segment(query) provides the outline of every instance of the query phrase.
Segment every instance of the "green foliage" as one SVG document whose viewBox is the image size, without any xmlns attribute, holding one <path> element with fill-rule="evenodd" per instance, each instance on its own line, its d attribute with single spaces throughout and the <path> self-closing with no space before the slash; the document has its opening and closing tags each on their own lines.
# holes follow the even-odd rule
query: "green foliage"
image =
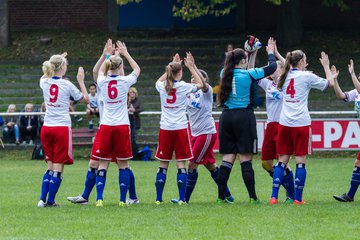
<svg viewBox="0 0 360 240">
<path fill-rule="evenodd" d="M 210 0 L 206 1 L 198 0 L 177 0 L 173 7 L 173 15 L 177 17 L 181 17 L 184 21 L 190 21 L 205 15 L 223 16 L 229 14 L 237 5 L 237 1 L 231 0 Z M 322 4 L 327 7 L 337 6 L 341 11 L 349 10 L 349 6 L 342 0 L 322 0 Z M 143 0 L 116 0 L 117 4 L 121 5 L 125 5 L 131 2 L 139 3 Z M 284 2 L 288 2 L 292 0 L 264 0 L 279 6 Z"/>
<path fill-rule="evenodd" d="M 121 5 L 125 5 L 132 2 L 138 3 L 142 1 L 143 0 L 116 0 L 116 3 L 121 6 Z"/>
<path fill-rule="evenodd" d="M 183 20 L 190 21 L 201 16 L 206 15 L 223 16 L 229 14 L 231 10 L 237 6 L 236 2 L 231 0 L 211 0 L 205 3 L 200 0 L 177 0 L 177 3 L 173 7 L 173 12 L 174 16 L 183 18 Z"/>
<path fill-rule="evenodd" d="M 230 188 L 235 198 L 235 203 L 231 205 L 216 205 L 217 188 L 205 167 L 199 166 L 199 178 L 190 204 L 185 206 L 171 205 L 170 199 L 177 196 L 176 175 L 176 167 L 174 162 L 170 164 L 164 195 L 165 205 L 155 206 L 155 188 L 154 183 L 158 162 L 130 162 L 136 178 L 137 192 L 141 204 L 124 208 L 117 205 L 119 196 L 118 169 L 114 164 L 110 164 L 104 194 L 105 198 L 104 207 L 100 209 L 95 207 L 96 189 L 91 193 L 89 205 L 75 205 L 68 202 L 65 197 L 76 195 L 82 192 L 86 172 L 88 168 L 88 157 L 90 149 L 76 149 L 74 156 L 75 165 L 65 167 L 64 178 L 56 200 L 62 207 L 40 209 L 36 208 L 42 176 L 46 168 L 44 161 L 30 161 L 31 150 L 11 151 L 0 150 L 0 187 L 1 191 L 0 198 L 0 239 L 93 239 L 97 237 L 105 239 L 173 239 L 181 237 L 181 239 L 330 239 L 355 239 L 358 229 L 359 201 L 349 204 L 336 202 L 331 194 L 342 194 L 348 187 L 353 166 L 354 152 L 344 157 L 317 158 L 311 157 L 307 164 L 308 174 L 304 195 L 307 205 L 301 206 L 288 205 L 281 203 L 276 206 L 268 206 L 271 190 L 271 178 L 261 167 L 261 162 L 258 157 L 253 162 L 258 196 L 263 202 L 259 205 L 248 204 L 248 196 L 241 175 L 239 163 L 235 164 L 229 181 Z M 280 197 L 281 201 L 285 199 L 285 192 L 281 189 Z M 295 170 L 293 159 L 290 163 Z M 48 227 L 50 222 L 53 227 Z M 217 155 L 219 161 L 221 156 Z"/>
</svg>

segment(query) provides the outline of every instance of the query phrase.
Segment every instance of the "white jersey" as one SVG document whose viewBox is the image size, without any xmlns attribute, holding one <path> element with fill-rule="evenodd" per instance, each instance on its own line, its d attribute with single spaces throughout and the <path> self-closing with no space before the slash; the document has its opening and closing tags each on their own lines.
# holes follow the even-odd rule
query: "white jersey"
<svg viewBox="0 0 360 240">
<path fill-rule="evenodd" d="M 129 75 L 125 76 L 112 75 L 106 76 L 99 76 L 97 82 L 100 89 L 100 93 L 99 97 L 103 103 L 103 110 L 101 120 L 101 124 L 112 126 L 123 125 L 130 125 L 128 115 L 127 101 L 128 91 L 131 86 L 136 83 L 137 77 L 133 72 Z"/>
<path fill-rule="evenodd" d="M 89 104 L 91 108 L 98 108 L 98 95 L 96 92 L 94 96 L 90 94 L 88 94 L 89 100 Z"/>
<path fill-rule="evenodd" d="M 279 122 L 283 99 L 282 93 L 277 89 L 277 84 L 273 81 L 267 78 L 264 78 L 258 81 L 258 85 L 265 91 L 266 97 L 266 105 L 267 119 L 267 123 L 274 122 Z"/>
<path fill-rule="evenodd" d="M 360 93 L 355 89 L 352 90 L 348 92 L 345 92 L 346 98 L 343 100 L 346 102 L 355 102 L 355 103 L 357 107 L 357 109 L 360 109 Z"/>
<path fill-rule="evenodd" d="M 166 81 L 157 81 L 155 85 L 157 90 L 160 94 L 161 106 L 162 114 L 161 112 L 160 128 L 164 130 L 173 130 L 186 129 L 188 124 L 186 116 L 186 105 L 187 97 L 190 93 L 198 91 L 196 85 L 187 83 L 183 81 L 177 82 L 179 81 L 174 81 L 173 91 L 169 96 L 166 91 L 165 88 Z"/>
<path fill-rule="evenodd" d="M 189 118 L 190 125 L 191 131 L 192 136 L 198 136 L 204 134 L 212 134 L 216 133 L 215 123 L 212 116 L 213 94 L 212 88 L 209 85 L 207 92 L 203 92 L 201 89 L 196 92 L 188 95 L 187 107 L 187 111 Z"/>
<path fill-rule="evenodd" d="M 306 71 L 301 71 L 294 69 L 289 71 L 281 91 L 283 95 L 283 105 L 280 117 L 280 124 L 286 126 L 294 127 L 307 126 L 311 125 L 311 120 L 308 109 L 308 97 L 311 87 L 322 91 L 326 90 L 329 84 L 328 80 L 320 77 L 310 72 Z"/>
<path fill-rule="evenodd" d="M 70 98 L 71 96 L 76 101 L 82 100 L 83 96 L 79 89 L 75 85 L 69 81 L 58 77 L 54 77 L 50 78 L 40 78 L 40 86 L 43 91 L 43 96 L 46 107 L 46 111 L 44 121 L 44 126 L 71 126 L 71 119 L 69 114 Z"/>
</svg>

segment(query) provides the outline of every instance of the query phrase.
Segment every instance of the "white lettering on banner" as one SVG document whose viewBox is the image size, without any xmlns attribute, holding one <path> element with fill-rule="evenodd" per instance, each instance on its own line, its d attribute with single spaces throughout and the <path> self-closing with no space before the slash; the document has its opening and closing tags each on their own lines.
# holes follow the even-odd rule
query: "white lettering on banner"
<svg viewBox="0 0 360 240">
<path fill-rule="evenodd" d="M 322 135 L 318 134 L 313 134 L 312 137 L 312 142 L 321 142 L 322 140 Z"/>
<path fill-rule="evenodd" d="M 346 131 L 343 141 L 341 145 L 342 148 L 347 148 L 351 146 L 349 145 L 357 145 L 357 147 L 360 147 L 360 141 L 359 143 L 360 135 L 360 128 L 358 122 L 356 122 L 350 121 L 348 125 Z"/>
<path fill-rule="evenodd" d="M 337 122 L 324 122 L 324 148 L 331 148 L 332 146 L 332 142 L 340 139 L 342 135 L 342 129 L 341 125 Z"/>
</svg>

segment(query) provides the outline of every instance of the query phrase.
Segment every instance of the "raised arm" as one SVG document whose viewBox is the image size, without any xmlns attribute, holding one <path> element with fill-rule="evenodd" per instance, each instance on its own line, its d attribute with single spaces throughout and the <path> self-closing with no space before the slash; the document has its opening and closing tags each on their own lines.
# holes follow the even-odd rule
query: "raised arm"
<svg viewBox="0 0 360 240">
<path fill-rule="evenodd" d="M 186 58 L 184 58 L 184 63 L 185 65 L 189 70 L 194 78 L 195 82 L 195 86 L 196 85 L 198 89 L 203 89 L 204 87 L 204 83 L 205 83 L 204 79 L 199 75 L 201 75 L 199 71 L 196 71 L 194 60 L 194 59 L 190 52 L 188 52 Z"/>
<path fill-rule="evenodd" d="M 107 54 L 112 55 L 114 50 L 113 44 L 111 39 L 108 39 L 104 47 L 103 52 L 102 54 L 93 68 L 93 80 L 96 81 L 98 77 L 100 68 L 101 67 L 103 62 L 106 60 L 106 56 Z"/>
<path fill-rule="evenodd" d="M 120 41 L 116 41 L 117 51 L 119 51 L 120 55 L 124 56 L 126 58 L 132 69 L 134 74 L 138 77 L 140 74 L 141 70 L 139 66 L 136 62 L 131 56 L 128 52 L 125 43 Z"/>
<path fill-rule="evenodd" d="M 331 71 L 329 65 L 330 67 L 330 62 L 328 56 L 325 52 L 321 52 L 321 58 L 319 59 L 323 67 L 325 72 L 326 78 L 329 82 L 329 87 L 333 87 L 334 85 L 334 77 Z"/>
<path fill-rule="evenodd" d="M 246 69 L 250 69 L 255 67 L 255 63 L 258 50 L 257 48 L 253 53 L 249 53 L 248 68 Z"/>
<path fill-rule="evenodd" d="M 204 92 L 207 92 L 209 87 L 209 85 L 206 81 L 206 80 L 200 72 L 195 63 L 195 61 L 193 56 L 189 51 L 188 55 L 189 53 L 189 57 L 191 57 L 194 64 L 194 68 L 197 73 L 197 74 L 200 78 L 201 81 L 203 85 L 204 86 L 200 89 Z"/>
<path fill-rule="evenodd" d="M 280 61 L 281 61 L 282 64 L 285 65 L 285 59 L 278 51 L 276 41 L 275 39 L 274 44 L 274 54 L 276 58 Z"/>
<path fill-rule="evenodd" d="M 355 87 L 359 94 L 360 92 L 360 84 L 359 80 L 356 76 L 354 69 L 354 63 L 352 59 L 350 60 L 350 64 L 348 64 L 349 73 L 350 73 L 353 83 Z"/>
<path fill-rule="evenodd" d="M 84 70 L 82 67 L 79 67 L 77 76 L 77 80 L 80 87 L 80 89 L 82 93 L 83 97 L 81 101 L 82 102 L 86 104 L 90 103 L 89 102 L 89 100 L 88 93 L 86 87 L 84 83 L 84 79 L 85 75 Z"/>
<path fill-rule="evenodd" d="M 274 42 L 273 38 L 269 38 L 268 43 L 267 47 L 266 45 L 266 50 L 268 54 L 268 65 L 262 68 L 264 71 L 264 76 L 268 76 L 275 72 L 277 68 L 276 59 L 274 53 L 275 46 L 275 42 Z"/>
<path fill-rule="evenodd" d="M 341 89 L 339 84 L 336 77 L 335 79 L 334 77 L 334 90 L 336 95 L 338 99 L 342 99 L 342 100 L 346 99 L 346 95 Z M 335 66 L 333 65 L 331 68 L 331 72 L 334 74 L 332 75 L 336 74 L 337 71 Z"/>
</svg>

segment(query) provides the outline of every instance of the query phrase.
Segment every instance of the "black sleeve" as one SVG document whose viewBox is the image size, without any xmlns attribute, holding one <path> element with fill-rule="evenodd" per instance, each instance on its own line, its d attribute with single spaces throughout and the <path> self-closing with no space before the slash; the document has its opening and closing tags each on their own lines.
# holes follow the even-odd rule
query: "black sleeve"
<svg viewBox="0 0 360 240">
<path fill-rule="evenodd" d="M 268 56 L 268 60 L 269 64 L 267 66 L 263 67 L 264 72 L 265 76 L 265 77 L 270 75 L 275 72 L 277 68 L 276 59 L 274 55 L 275 54 L 269 54 Z"/>
</svg>

